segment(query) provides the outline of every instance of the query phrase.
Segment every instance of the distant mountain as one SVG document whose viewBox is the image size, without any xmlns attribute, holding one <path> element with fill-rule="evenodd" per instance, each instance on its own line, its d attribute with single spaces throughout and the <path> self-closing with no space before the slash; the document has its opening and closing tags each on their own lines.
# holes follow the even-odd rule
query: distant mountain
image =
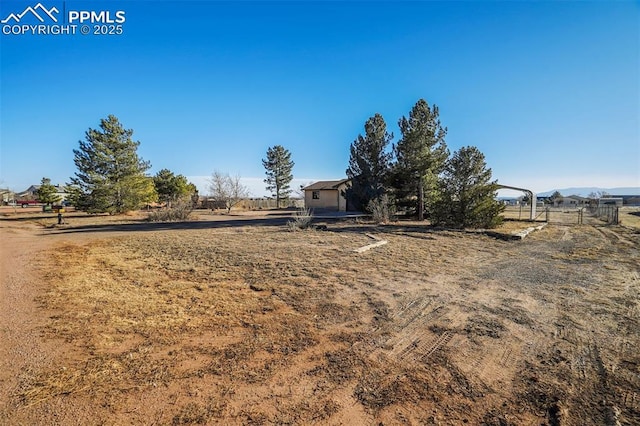
<svg viewBox="0 0 640 426">
<path fill-rule="evenodd" d="M 588 197 L 590 193 L 603 191 L 613 196 L 618 195 L 640 195 L 640 187 L 622 187 L 610 188 L 588 187 L 574 187 L 572 188 L 556 189 L 537 194 L 538 197 L 547 197 L 552 195 L 556 191 L 560 192 L 564 196 L 576 195 L 584 197 Z"/>
</svg>

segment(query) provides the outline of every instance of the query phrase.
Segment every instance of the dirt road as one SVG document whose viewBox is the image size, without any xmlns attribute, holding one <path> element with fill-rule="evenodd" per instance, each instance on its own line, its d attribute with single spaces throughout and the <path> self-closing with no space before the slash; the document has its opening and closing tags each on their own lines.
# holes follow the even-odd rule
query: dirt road
<svg viewBox="0 0 640 426">
<path fill-rule="evenodd" d="M 0 348 L 0 419 L 11 419 L 17 407 L 10 404 L 22 384 L 34 370 L 39 370 L 41 366 L 50 362 L 56 348 L 41 339 L 39 328 L 45 325 L 46 321 L 39 312 L 35 299 L 42 287 L 38 283 L 37 277 L 33 277 L 34 269 L 32 263 L 38 253 L 46 247 L 46 242 L 36 236 L 41 233 L 36 225 L 22 225 L 18 227 L 2 227 L 2 243 L 0 261 L 0 340 L 2 344 Z"/>
<path fill-rule="evenodd" d="M 354 223 L 330 224 L 328 231 L 288 233 L 281 225 L 264 226 L 247 222 L 244 226 L 156 228 L 132 232 L 117 228 L 100 232 L 47 229 L 16 223 L 2 223 L 1 337 L 0 408 L 0 424 L 337 424 L 640 425 L 640 232 L 623 227 L 551 225 L 518 242 L 402 224 L 378 227 Z M 372 242 L 367 233 L 389 241 L 386 245 L 358 255 L 354 249 Z"/>
</svg>

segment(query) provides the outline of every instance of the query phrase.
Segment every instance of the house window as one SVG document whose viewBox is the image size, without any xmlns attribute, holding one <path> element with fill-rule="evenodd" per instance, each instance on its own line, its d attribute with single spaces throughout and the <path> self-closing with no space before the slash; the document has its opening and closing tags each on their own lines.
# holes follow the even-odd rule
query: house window
<svg viewBox="0 0 640 426">
<path fill-rule="evenodd" d="M 312 191 L 312 199 L 318 200 L 320 197 L 320 191 Z"/>
</svg>

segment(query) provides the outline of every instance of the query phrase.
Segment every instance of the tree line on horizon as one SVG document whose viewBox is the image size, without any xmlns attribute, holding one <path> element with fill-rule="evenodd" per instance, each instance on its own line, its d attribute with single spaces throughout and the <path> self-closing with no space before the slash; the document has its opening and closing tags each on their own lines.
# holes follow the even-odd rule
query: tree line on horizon
<svg viewBox="0 0 640 426">
<path fill-rule="evenodd" d="M 498 184 L 491 180 L 491 169 L 487 168 L 484 156 L 475 146 L 462 147 L 450 156 L 445 140 L 447 129 L 440 123 L 438 107 L 420 99 L 412 108 L 408 117 L 401 117 L 398 123 L 402 135 L 395 144 L 382 115 L 376 114 L 368 119 L 364 126 L 364 135 L 360 134 L 350 146 L 350 158 L 346 173 L 351 182 L 344 194 L 352 207 L 369 212 L 380 208 L 394 210 L 401 209 L 420 220 L 429 218 L 433 224 L 462 227 L 492 227 L 499 222 L 503 206 L 494 199 Z M 133 130 L 124 128 L 115 116 L 110 115 L 105 119 L 101 119 L 99 129 L 88 128 L 84 141 L 79 141 L 79 148 L 73 150 L 77 170 L 67 186 L 71 203 L 78 209 L 92 213 L 105 212 L 116 214 L 136 209 L 146 204 L 159 201 L 170 207 L 175 203 L 196 202 L 198 198 L 197 188 L 183 176 L 163 168 L 154 177 L 146 175 L 152 164 L 139 157 L 137 152 L 140 142 L 132 140 Z M 275 200 L 278 208 L 290 197 L 294 163 L 290 151 L 280 145 L 269 147 L 262 163 L 266 173 L 265 184 Z M 241 200 L 249 196 L 247 188 L 240 183 L 240 177 L 214 171 L 209 181 L 211 194 L 217 200 L 223 202 L 228 211 Z M 40 190 L 43 199 L 52 193 L 49 181 L 44 178 Z"/>
<path fill-rule="evenodd" d="M 151 167 L 151 163 L 140 158 L 137 152 L 140 142 L 132 140 L 133 130 L 124 128 L 115 115 L 110 115 L 105 119 L 101 119 L 99 129 L 89 128 L 85 134 L 85 140 L 79 141 L 79 148 L 74 150 L 74 163 L 77 170 L 67 186 L 70 202 L 79 210 L 91 213 L 103 213 L 118 214 L 139 208 L 150 203 L 159 202 L 170 208 L 175 204 L 187 203 L 195 206 L 199 198 L 198 189 L 184 176 L 164 168 L 151 177 L 146 173 Z M 279 208 L 281 200 L 289 198 L 293 163 L 290 152 L 279 145 L 267 149 L 267 158 L 262 161 L 267 175 L 265 181 L 267 189 L 271 190 Z M 213 198 L 223 204 L 228 211 L 249 195 L 248 189 L 240 183 L 240 176 L 234 176 L 215 170 L 209 180 L 209 189 Z M 60 201 L 57 191 L 48 178 L 43 178 L 38 193 L 39 199 L 46 204 L 52 204 Z"/>
</svg>

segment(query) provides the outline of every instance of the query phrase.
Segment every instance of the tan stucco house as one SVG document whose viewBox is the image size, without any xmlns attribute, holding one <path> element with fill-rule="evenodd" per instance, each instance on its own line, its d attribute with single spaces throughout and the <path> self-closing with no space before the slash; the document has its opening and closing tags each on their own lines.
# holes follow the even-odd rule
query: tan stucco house
<svg viewBox="0 0 640 426">
<path fill-rule="evenodd" d="M 343 194 L 351 180 L 347 179 L 342 180 L 320 181 L 312 184 L 304 188 L 305 198 L 305 208 L 312 209 L 321 209 L 337 211 L 347 211 L 347 201 Z"/>
</svg>

